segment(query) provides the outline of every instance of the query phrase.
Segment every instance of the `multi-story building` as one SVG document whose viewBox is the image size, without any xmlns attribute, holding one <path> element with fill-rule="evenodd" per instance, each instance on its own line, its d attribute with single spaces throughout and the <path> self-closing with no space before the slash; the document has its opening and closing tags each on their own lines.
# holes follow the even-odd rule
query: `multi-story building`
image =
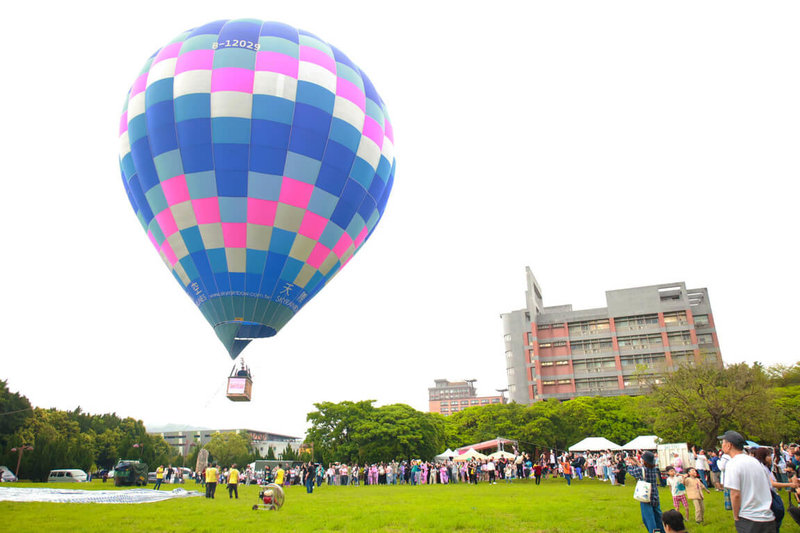
<svg viewBox="0 0 800 533">
<path fill-rule="evenodd" d="M 435 379 L 435 387 L 429 389 L 429 412 L 434 412 L 446 415 L 457 412 L 472 406 L 485 405 L 496 403 L 505 403 L 505 395 L 489 396 L 478 396 L 472 382 L 474 380 L 455 382 L 451 382 L 445 379 Z"/>
<path fill-rule="evenodd" d="M 571 305 L 543 307 L 541 289 L 530 269 L 526 268 L 526 308 L 500 315 L 503 323 L 509 399 L 520 404 L 553 398 L 564 399 L 592 395 L 634 395 L 642 393 L 645 382 L 659 377 L 683 364 L 707 362 L 722 366 L 720 349 L 708 295 L 707 289 L 687 289 L 684 282 L 608 291 L 606 295 L 607 307 L 574 311 Z"/>
<path fill-rule="evenodd" d="M 247 435 L 254 450 L 257 449 L 262 456 L 266 456 L 271 446 L 276 456 L 283 453 L 290 446 L 294 451 L 298 450 L 304 439 L 296 437 L 248 429 L 229 429 L 225 430 L 207 429 L 190 429 L 181 431 L 154 432 L 150 434 L 161 435 L 171 447 L 185 456 L 189 454 L 192 446 L 203 446 L 209 442 L 215 433 L 241 433 Z"/>
</svg>

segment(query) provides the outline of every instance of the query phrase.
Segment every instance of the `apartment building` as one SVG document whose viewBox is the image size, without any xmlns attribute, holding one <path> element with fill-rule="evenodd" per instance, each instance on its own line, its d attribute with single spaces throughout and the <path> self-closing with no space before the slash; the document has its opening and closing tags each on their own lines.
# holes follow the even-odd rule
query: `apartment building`
<svg viewBox="0 0 800 533">
<path fill-rule="evenodd" d="M 682 282 L 606 291 L 606 307 L 574 311 L 571 305 L 545 307 L 542 302 L 542 291 L 530 268 L 526 268 L 526 308 L 502 314 L 509 399 L 518 403 L 526 403 L 553 398 L 561 400 L 590 395 L 635 395 L 643 392 L 643 379 L 656 379 L 683 364 L 707 362 L 722 366 L 721 354 L 707 289 L 690 289 Z"/>
<path fill-rule="evenodd" d="M 487 405 L 497 403 L 505 403 L 505 395 L 489 396 L 478 396 L 473 383 L 474 380 L 453 382 L 443 379 L 435 379 L 435 386 L 429 389 L 429 412 L 434 412 L 446 415 L 457 412 L 472 406 Z"/>
</svg>

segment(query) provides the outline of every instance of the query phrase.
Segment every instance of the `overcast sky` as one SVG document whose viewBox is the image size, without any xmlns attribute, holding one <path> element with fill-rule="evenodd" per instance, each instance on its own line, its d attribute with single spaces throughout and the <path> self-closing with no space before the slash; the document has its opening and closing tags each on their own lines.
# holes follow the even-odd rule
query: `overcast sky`
<svg viewBox="0 0 800 533">
<path fill-rule="evenodd" d="M 799 5 L 794 2 L 603 1 L 515 2 L 436 2 L 138 1 L 133 3 L 15 2 L 3 6 L 2 148 L 4 253 L 0 268 L 4 284 L 0 377 L 38 406 L 133 416 L 152 426 L 171 422 L 217 428 L 245 427 L 302 436 L 313 402 L 374 399 L 380 404 L 401 402 L 426 411 L 428 389 L 436 378 L 476 378 L 479 395 L 506 386 L 501 313 L 524 307 L 525 266 L 529 264 L 542 287 L 545 305 L 572 303 L 575 309 L 605 306 L 605 290 L 681 281 L 691 288 L 708 287 L 724 361 L 794 362 L 800 358 L 792 336 L 797 330 L 798 156 L 800 133 Z M 381 224 L 354 260 L 274 338 L 254 341 L 243 353 L 255 376 L 252 404 L 231 403 L 224 396 L 224 384 L 232 363 L 213 331 L 161 262 L 133 213 L 122 186 L 118 162 L 118 122 L 126 93 L 148 56 L 183 31 L 216 19 L 240 17 L 281 21 L 313 33 L 344 51 L 371 79 L 387 106 L 395 132 L 397 167 L 394 188 Z"/>
</svg>

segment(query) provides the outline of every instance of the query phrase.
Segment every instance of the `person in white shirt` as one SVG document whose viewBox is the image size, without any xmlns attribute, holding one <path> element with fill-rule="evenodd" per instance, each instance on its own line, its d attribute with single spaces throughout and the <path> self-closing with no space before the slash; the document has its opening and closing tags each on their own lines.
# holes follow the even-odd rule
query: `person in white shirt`
<svg viewBox="0 0 800 533">
<path fill-rule="evenodd" d="M 695 469 L 697 470 L 699 479 L 700 479 L 706 488 L 708 488 L 708 483 L 706 477 L 706 475 L 710 468 L 707 458 L 703 449 L 702 449 L 696 454 L 695 463 Z"/>
<path fill-rule="evenodd" d="M 724 487 L 730 490 L 732 509 L 737 533 L 775 533 L 775 517 L 771 509 L 772 500 L 770 483 L 760 463 L 754 458 L 744 453 L 745 439 L 738 433 L 734 431 L 727 431 L 722 437 L 722 451 L 731 456 L 731 460 L 725 465 Z"/>
</svg>

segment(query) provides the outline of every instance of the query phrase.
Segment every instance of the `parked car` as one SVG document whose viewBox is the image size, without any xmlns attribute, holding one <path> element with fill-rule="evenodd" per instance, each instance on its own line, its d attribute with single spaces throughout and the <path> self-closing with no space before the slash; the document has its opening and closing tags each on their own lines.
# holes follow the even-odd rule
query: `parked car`
<svg viewBox="0 0 800 533">
<path fill-rule="evenodd" d="M 50 471 L 48 478 L 48 482 L 87 482 L 88 476 L 86 472 L 80 469 L 55 469 Z"/>
<path fill-rule="evenodd" d="M 157 479 L 157 473 L 155 472 L 149 472 L 147 476 L 148 483 L 156 483 Z"/>
<path fill-rule="evenodd" d="M 11 482 L 18 481 L 17 477 L 14 474 L 7 466 L 0 466 L 0 482 Z"/>
</svg>

